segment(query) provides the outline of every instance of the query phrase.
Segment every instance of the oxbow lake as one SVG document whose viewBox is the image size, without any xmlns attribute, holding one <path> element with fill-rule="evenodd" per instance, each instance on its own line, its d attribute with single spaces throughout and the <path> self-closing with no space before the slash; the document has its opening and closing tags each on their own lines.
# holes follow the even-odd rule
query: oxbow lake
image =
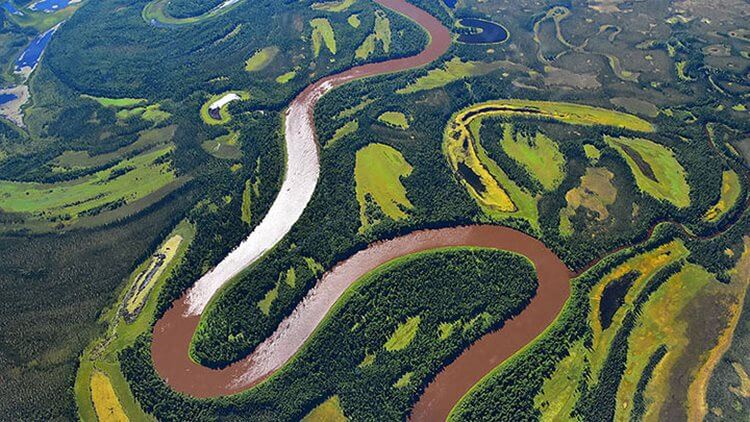
<svg viewBox="0 0 750 422">
<path fill-rule="evenodd" d="M 459 20 L 459 24 L 465 27 L 475 28 L 477 32 L 469 34 L 460 34 L 457 41 L 469 44 L 478 44 L 497 43 L 505 41 L 509 35 L 507 30 L 500 25 L 490 21 L 473 18 L 466 18 Z"/>
</svg>

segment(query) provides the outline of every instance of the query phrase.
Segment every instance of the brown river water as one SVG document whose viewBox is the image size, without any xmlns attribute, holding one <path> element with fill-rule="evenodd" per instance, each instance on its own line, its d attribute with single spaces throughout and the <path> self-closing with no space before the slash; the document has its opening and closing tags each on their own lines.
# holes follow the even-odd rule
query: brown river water
<svg viewBox="0 0 750 422">
<path fill-rule="evenodd" d="M 241 392 L 261 382 L 282 366 L 298 351 L 343 292 L 364 274 L 393 259 L 416 252 L 448 246 L 468 246 L 489 247 L 513 251 L 528 257 L 535 264 L 539 280 L 539 289 L 528 307 L 501 329 L 483 337 L 438 374 L 414 407 L 412 416 L 413 420 L 442 420 L 465 392 L 491 370 L 542 332 L 555 318 L 569 295 L 569 270 L 556 255 L 538 240 L 513 229 L 497 226 L 482 225 L 418 231 L 393 239 L 375 243 L 338 264 L 323 276 L 289 316 L 282 321 L 276 331 L 247 357 L 221 370 L 210 369 L 192 361 L 188 353 L 190 342 L 207 304 L 217 291 L 233 277 L 258 259 L 282 238 L 296 221 L 309 200 L 318 181 L 319 167 L 312 114 L 317 100 L 331 89 L 356 79 L 423 66 L 440 57 L 451 44 L 451 33 L 433 16 L 402 0 L 375 0 L 381 5 L 408 16 L 427 30 L 431 39 L 427 48 L 415 56 L 359 66 L 321 80 L 309 86 L 294 99 L 287 112 L 286 135 L 288 157 L 299 156 L 298 160 L 287 163 L 287 175 L 277 199 L 264 220 L 243 243 L 185 293 L 156 324 L 153 331 L 152 356 L 157 373 L 176 391 L 198 397 L 211 397 Z"/>
</svg>

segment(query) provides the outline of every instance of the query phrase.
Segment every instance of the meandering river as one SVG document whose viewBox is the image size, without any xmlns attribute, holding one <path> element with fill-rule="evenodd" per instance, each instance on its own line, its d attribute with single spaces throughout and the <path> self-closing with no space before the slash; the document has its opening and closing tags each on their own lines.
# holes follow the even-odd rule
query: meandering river
<svg viewBox="0 0 750 422">
<path fill-rule="evenodd" d="M 359 66 L 315 82 L 297 96 L 287 110 L 285 124 L 287 168 L 280 192 L 263 220 L 244 241 L 213 269 L 196 282 L 154 326 L 152 356 L 156 370 L 174 390 L 198 397 L 209 397 L 237 393 L 256 385 L 282 366 L 299 350 L 344 291 L 366 273 L 387 262 L 407 254 L 446 246 L 474 246 L 498 248 L 523 254 L 535 264 L 539 280 L 539 288 L 530 305 L 500 330 L 485 336 L 444 369 L 429 386 L 414 410 L 413 419 L 435 420 L 445 417 L 461 396 L 486 373 L 543 331 L 559 312 L 568 296 L 570 272 L 558 257 L 541 242 L 521 232 L 505 227 L 482 225 L 418 231 L 393 239 L 375 243 L 338 264 L 324 275 L 270 337 L 263 342 L 248 357 L 221 370 L 213 370 L 193 362 L 188 353 L 191 338 L 208 303 L 218 290 L 243 270 L 255 262 L 284 237 L 299 218 L 313 195 L 319 176 L 319 160 L 313 116 L 315 103 L 328 91 L 355 79 L 424 66 L 439 57 L 450 47 L 451 33 L 436 18 L 403 0 L 376 0 L 380 5 L 401 13 L 414 20 L 430 33 L 430 43 L 425 50 L 414 56 Z"/>
</svg>

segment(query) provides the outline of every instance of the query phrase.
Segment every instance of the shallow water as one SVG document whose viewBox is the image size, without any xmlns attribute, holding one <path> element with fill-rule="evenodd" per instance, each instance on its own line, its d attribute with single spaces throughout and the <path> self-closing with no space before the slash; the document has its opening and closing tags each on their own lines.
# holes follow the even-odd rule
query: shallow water
<svg viewBox="0 0 750 422">
<path fill-rule="evenodd" d="M 38 0 L 29 5 L 30 10 L 38 11 L 42 11 L 48 13 L 57 12 L 55 11 L 61 10 L 67 7 L 75 1 L 68 0 Z"/>
<path fill-rule="evenodd" d="M 12 94 L 8 94 L 2 93 L 4 94 L 0 94 L 0 105 L 2 105 L 11 101 L 15 100 L 17 97 L 16 95 Z"/>
<path fill-rule="evenodd" d="M 22 72 L 25 68 L 34 69 L 38 63 L 47 45 L 51 39 L 57 27 L 55 27 L 37 36 L 22 53 L 16 61 L 15 64 L 15 72 Z"/>
</svg>

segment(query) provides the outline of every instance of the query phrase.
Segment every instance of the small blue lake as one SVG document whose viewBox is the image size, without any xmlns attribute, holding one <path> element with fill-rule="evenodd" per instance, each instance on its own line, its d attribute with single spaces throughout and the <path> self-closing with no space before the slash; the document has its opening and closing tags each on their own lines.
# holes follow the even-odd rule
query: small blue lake
<svg viewBox="0 0 750 422">
<path fill-rule="evenodd" d="M 454 9 L 458 1 L 459 0 L 443 0 L 446 5 L 447 6 L 452 9 Z"/>
<path fill-rule="evenodd" d="M 498 43 L 507 40 L 509 35 L 507 30 L 502 26 L 496 23 L 489 21 L 473 18 L 465 18 L 459 20 L 458 23 L 463 26 L 473 29 L 473 32 L 469 33 L 461 33 L 458 38 L 458 41 L 469 44 L 475 44 Z"/>
<path fill-rule="evenodd" d="M 17 96 L 13 94 L 9 94 L 4 93 L 0 94 L 0 106 L 4 105 L 4 104 L 14 100 L 18 97 Z"/>
<path fill-rule="evenodd" d="M 15 71 L 19 71 L 26 67 L 34 68 L 38 62 L 45 48 L 49 42 L 56 28 L 53 28 L 35 38 L 19 57 L 15 63 Z"/>
<path fill-rule="evenodd" d="M 9 13 L 14 15 L 23 16 L 23 13 L 17 9 L 16 8 L 10 1 L 7 1 L 0 6 L 1 7 Z"/>
<path fill-rule="evenodd" d="M 71 0 L 40 0 L 32 3 L 29 7 L 30 10 L 38 11 L 42 11 L 48 13 L 54 12 L 65 8 L 71 4 Z"/>
</svg>

